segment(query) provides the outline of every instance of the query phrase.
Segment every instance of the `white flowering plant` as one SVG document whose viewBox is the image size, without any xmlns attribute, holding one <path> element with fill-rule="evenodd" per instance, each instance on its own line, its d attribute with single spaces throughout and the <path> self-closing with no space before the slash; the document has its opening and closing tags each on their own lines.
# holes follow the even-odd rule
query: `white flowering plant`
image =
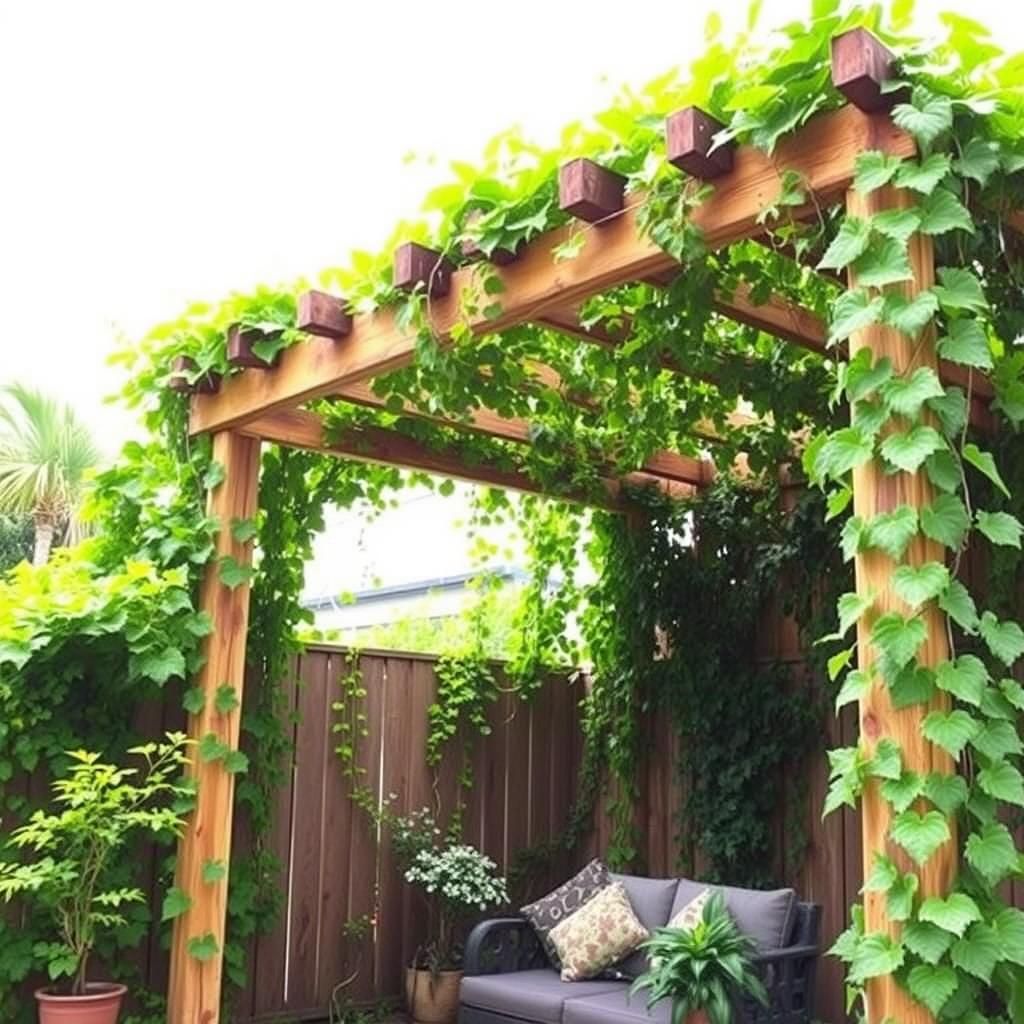
<svg viewBox="0 0 1024 1024">
<path fill-rule="evenodd" d="M 459 940 L 459 927 L 467 917 L 507 904 L 509 900 L 505 878 L 498 874 L 495 863 L 471 845 L 452 843 L 438 847 L 418 849 L 405 872 L 405 881 L 421 888 L 429 904 L 430 938 L 416 953 L 414 966 L 436 972 L 446 969 L 457 969 L 461 962 L 461 946 Z"/>
</svg>

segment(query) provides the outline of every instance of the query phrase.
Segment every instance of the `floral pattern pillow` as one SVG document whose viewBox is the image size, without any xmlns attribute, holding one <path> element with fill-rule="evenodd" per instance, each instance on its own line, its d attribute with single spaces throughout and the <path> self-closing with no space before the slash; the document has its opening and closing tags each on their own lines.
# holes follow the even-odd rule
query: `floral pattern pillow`
<svg viewBox="0 0 1024 1024">
<path fill-rule="evenodd" d="M 704 908 L 711 896 L 711 889 L 705 889 L 675 914 L 669 922 L 667 927 L 671 928 L 691 930 L 702 920 Z"/>
<path fill-rule="evenodd" d="M 549 936 L 552 929 L 568 918 L 610 883 L 608 867 L 596 857 L 570 879 L 546 896 L 521 908 L 521 912 L 529 920 L 538 936 L 553 967 L 557 968 L 561 966 L 557 951 Z"/>
<path fill-rule="evenodd" d="M 579 981 L 594 977 L 635 950 L 650 934 L 636 916 L 622 882 L 615 882 L 604 888 L 578 910 L 551 930 L 548 937 L 555 946 L 562 965 L 561 979 L 568 982 Z"/>
</svg>

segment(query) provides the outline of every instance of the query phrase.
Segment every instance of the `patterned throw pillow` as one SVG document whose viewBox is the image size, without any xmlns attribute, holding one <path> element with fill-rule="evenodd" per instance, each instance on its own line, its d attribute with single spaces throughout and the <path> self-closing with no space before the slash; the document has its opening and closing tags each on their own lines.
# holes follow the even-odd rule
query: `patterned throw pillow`
<svg viewBox="0 0 1024 1024">
<path fill-rule="evenodd" d="M 636 916 L 622 883 L 615 882 L 603 889 L 579 909 L 550 932 L 549 937 L 556 948 L 562 964 L 561 979 L 568 982 L 579 981 L 594 977 L 635 950 L 650 934 Z"/>
<path fill-rule="evenodd" d="M 594 859 L 572 878 L 544 897 L 520 909 L 521 913 L 529 920 L 545 949 L 551 963 L 556 969 L 561 966 L 557 950 L 549 937 L 550 931 L 585 904 L 597 893 L 610 883 L 608 868 L 599 859 Z"/>
<path fill-rule="evenodd" d="M 675 914 L 668 923 L 667 927 L 672 928 L 691 930 L 702 920 L 704 908 L 712 893 L 711 889 L 705 889 Z"/>
</svg>

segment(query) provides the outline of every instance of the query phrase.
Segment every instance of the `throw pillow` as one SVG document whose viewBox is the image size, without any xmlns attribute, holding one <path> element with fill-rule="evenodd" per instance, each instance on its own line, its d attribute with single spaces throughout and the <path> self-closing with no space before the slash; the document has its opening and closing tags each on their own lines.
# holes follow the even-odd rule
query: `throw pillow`
<svg viewBox="0 0 1024 1024">
<path fill-rule="evenodd" d="M 702 920 L 704 908 L 711 895 L 711 889 L 705 889 L 679 910 L 669 921 L 668 927 L 682 929 L 691 930 Z"/>
<path fill-rule="evenodd" d="M 635 950 L 650 934 L 636 916 L 622 883 L 616 882 L 603 889 L 573 914 L 550 931 L 549 938 L 555 946 L 562 965 L 561 979 L 568 982 L 579 981 L 594 977 Z"/>
<path fill-rule="evenodd" d="M 547 895 L 521 908 L 521 912 L 530 922 L 544 947 L 552 966 L 558 969 L 561 965 L 557 950 L 549 937 L 550 931 L 584 905 L 597 893 L 608 885 L 610 880 L 607 867 L 598 859 L 594 859 L 569 880 Z"/>
</svg>

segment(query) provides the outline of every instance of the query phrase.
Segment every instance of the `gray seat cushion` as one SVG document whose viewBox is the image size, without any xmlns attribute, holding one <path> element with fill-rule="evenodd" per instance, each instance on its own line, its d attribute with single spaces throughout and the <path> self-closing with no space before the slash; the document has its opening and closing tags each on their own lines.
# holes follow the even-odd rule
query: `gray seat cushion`
<svg viewBox="0 0 1024 1024">
<path fill-rule="evenodd" d="M 796 894 L 792 888 L 767 891 L 745 889 L 726 886 L 710 886 L 723 894 L 726 906 L 740 930 L 754 941 L 760 951 L 764 952 L 780 948 L 788 944 L 795 920 L 796 904 Z M 670 918 L 709 886 L 704 883 L 680 878 Z"/>
<path fill-rule="evenodd" d="M 627 989 L 625 982 L 610 980 L 599 980 L 576 982 L 562 982 L 558 973 L 549 968 L 490 975 L 466 976 L 461 981 L 460 1000 L 462 1004 L 541 1024 L 562 1024 L 563 1005 L 583 997 L 605 994 Z"/>
<path fill-rule="evenodd" d="M 653 933 L 654 929 L 665 926 L 669 921 L 678 883 L 677 879 L 655 879 L 630 875 L 611 873 L 611 881 L 619 881 L 624 885 L 635 914 L 648 931 Z M 614 966 L 628 977 L 634 978 L 647 971 L 648 959 L 644 951 L 636 951 Z"/>
<path fill-rule="evenodd" d="M 630 995 L 627 987 L 615 992 L 566 1002 L 562 1024 L 614 1024 L 652 1022 L 659 1024 L 669 1024 L 671 1017 L 671 1001 L 667 999 L 660 1000 L 648 1012 L 646 991 Z"/>
</svg>

